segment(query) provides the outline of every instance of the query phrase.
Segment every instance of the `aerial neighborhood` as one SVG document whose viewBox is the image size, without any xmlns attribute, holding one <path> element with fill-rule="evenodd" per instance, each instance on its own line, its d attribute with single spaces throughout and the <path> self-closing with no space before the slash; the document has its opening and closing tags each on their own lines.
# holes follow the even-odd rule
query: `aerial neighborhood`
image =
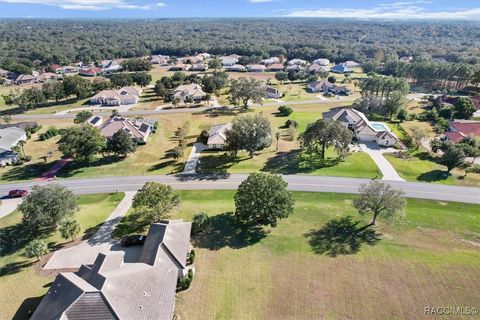
<svg viewBox="0 0 480 320">
<path fill-rule="evenodd" d="M 474 320 L 480 307 L 480 250 L 480 32 L 470 22 L 395 21 L 389 21 L 343 19 L 291 18 L 125 19 L 5 19 L 0 26 L 5 39 L 0 46 L 0 319 L 162 319 L 438 319 L 440 313 L 459 309 Z M 155 11 L 152 5 L 120 3 L 87 7 L 101 16 L 119 9 Z M 155 4 L 156 10 L 171 10 L 177 4 Z M 277 5 L 276 1 L 250 1 L 248 5 Z"/>
</svg>

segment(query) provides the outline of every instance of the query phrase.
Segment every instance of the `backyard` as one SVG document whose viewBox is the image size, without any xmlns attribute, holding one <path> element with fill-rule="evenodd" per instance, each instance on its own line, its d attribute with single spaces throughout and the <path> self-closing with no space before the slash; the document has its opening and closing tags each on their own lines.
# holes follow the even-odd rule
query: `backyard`
<svg viewBox="0 0 480 320">
<path fill-rule="evenodd" d="M 424 306 L 475 306 L 480 299 L 480 292 L 476 289 L 480 286 L 479 253 L 480 208 L 475 205 L 408 199 L 405 219 L 391 224 L 381 223 L 377 228 L 382 234 L 375 246 L 361 245 L 357 253 L 332 256 L 342 244 L 342 235 L 326 240 L 322 235 L 325 224 L 330 221 L 339 233 L 343 226 L 341 218 L 350 215 L 362 225 L 368 220 L 360 218 L 351 205 L 353 196 L 348 195 L 313 193 L 295 193 L 296 205 L 295 214 L 280 222 L 277 228 L 255 233 L 243 232 L 237 228 L 230 214 L 234 209 L 232 200 L 234 191 L 183 191 L 181 212 L 172 216 L 191 220 L 194 213 L 202 211 L 211 216 L 212 230 L 193 240 L 197 252 L 196 275 L 190 290 L 179 295 L 175 313 L 184 319 L 425 319 Z"/>
<path fill-rule="evenodd" d="M 27 258 L 23 255 L 25 246 L 30 239 L 29 232 L 21 222 L 22 217 L 21 212 L 15 211 L 0 220 L 0 240 L 2 244 L 0 252 L 0 319 L 27 319 L 32 311 L 39 302 L 43 294 L 47 291 L 53 280 L 55 275 L 43 272 L 44 276 L 39 276 L 35 264 L 35 258 Z M 81 224 L 81 234 L 78 238 L 84 238 L 92 235 L 112 212 L 124 195 L 122 192 L 117 194 L 107 194 L 85 195 L 80 196 L 78 202 L 81 209 L 75 213 L 75 219 Z M 51 249 L 58 249 L 69 242 L 61 238 L 58 231 L 44 239 Z"/>
</svg>

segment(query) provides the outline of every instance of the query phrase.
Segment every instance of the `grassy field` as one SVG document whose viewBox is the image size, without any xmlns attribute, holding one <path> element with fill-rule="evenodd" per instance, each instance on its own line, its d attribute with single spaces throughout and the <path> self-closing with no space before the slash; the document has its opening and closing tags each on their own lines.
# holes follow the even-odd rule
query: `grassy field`
<svg viewBox="0 0 480 320">
<path fill-rule="evenodd" d="M 411 157 L 407 159 L 402 159 L 389 155 L 385 155 L 386 159 L 390 162 L 402 178 L 408 181 L 427 182 L 432 182 L 453 185 L 480 186 L 480 174 L 468 174 L 465 179 L 465 170 L 457 168 L 451 171 L 451 175 L 446 175 L 445 173 L 447 169 L 446 167 L 435 162 L 431 155 L 423 151 L 418 151 L 413 153 Z"/>
<path fill-rule="evenodd" d="M 375 246 L 363 244 L 356 254 L 329 256 L 343 241 L 324 241 L 322 236 L 326 222 L 341 229 L 341 218 L 351 214 L 354 220 L 360 219 L 351 205 L 353 196 L 334 194 L 295 193 L 296 205 L 295 213 L 287 219 L 281 221 L 276 229 L 245 236 L 235 227 L 229 212 L 233 211 L 233 191 L 183 191 L 181 212 L 173 216 L 190 220 L 193 214 L 202 211 L 212 216 L 213 230 L 193 240 L 196 248 L 196 275 L 190 290 L 179 294 L 175 312 L 183 319 L 428 319 L 424 314 L 425 306 L 476 306 L 480 300 L 480 253 L 478 249 L 480 228 L 480 206 L 409 199 L 405 219 L 392 224 L 381 223 L 377 228 L 383 234 Z"/>
<path fill-rule="evenodd" d="M 29 240 L 28 231 L 21 223 L 21 214 L 18 210 L 0 220 L 0 238 L 2 245 L 0 252 L 0 319 L 27 319 L 29 311 L 38 304 L 42 296 L 48 289 L 54 277 L 50 276 L 41 276 L 36 273 L 34 265 L 35 259 L 23 257 L 24 247 Z M 80 209 L 75 215 L 75 219 L 81 224 L 82 236 L 90 234 L 99 227 L 111 213 L 124 195 L 123 193 L 117 194 L 102 194 L 79 196 Z M 49 244 L 50 248 L 59 247 L 62 243 L 69 242 L 62 239 L 59 233 L 55 233 L 43 239 Z"/>
</svg>

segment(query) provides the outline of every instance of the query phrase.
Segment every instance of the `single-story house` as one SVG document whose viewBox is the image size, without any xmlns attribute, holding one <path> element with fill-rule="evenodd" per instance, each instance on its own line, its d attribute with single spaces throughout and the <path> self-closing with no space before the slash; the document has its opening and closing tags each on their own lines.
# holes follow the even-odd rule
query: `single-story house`
<svg viewBox="0 0 480 320">
<path fill-rule="evenodd" d="M 139 100 L 142 90 L 137 89 L 133 87 L 124 87 L 118 90 L 104 90 L 100 92 L 95 95 L 89 100 L 90 104 L 109 106 L 115 106 L 136 104 Z"/>
<path fill-rule="evenodd" d="M 347 61 L 343 63 L 346 67 L 350 68 L 354 68 L 360 66 L 360 64 L 354 61 Z"/>
<path fill-rule="evenodd" d="M 307 61 L 300 59 L 293 59 L 289 61 L 288 60 L 288 65 L 296 65 L 303 66 L 307 64 Z"/>
<path fill-rule="evenodd" d="M 206 96 L 206 94 L 202 89 L 200 85 L 195 83 L 190 83 L 192 84 L 181 85 L 176 88 L 173 92 L 173 99 L 178 98 L 181 100 L 179 101 L 184 101 L 187 97 L 191 97 L 194 101 L 198 102 L 203 100 L 202 99 Z"/>
<path fill-rule="evenodd" d="M 66 74 L 71 73 L 78 73 L 80 70 L 80 68 L 76 66 L 64 66 L 62 70 L 62 73 Z"/>
<path fill-rule="evenodd" d="M 319 80 L 312 82 L 308 83 L 307 88 L 308 91 L 311 92 L 324 92 L 322 93 L 328 92 L 332 89 L 334 85 L 331 83 L 325 80 Z"/>
<path fill-rule="evenodd" d="M 274 63 L 276 64 L 271 64 L 266 67 L 266 70 L 270 72 L 279 72 L 284 71 L 284 67 L 283 65 L 279 63 Z"/>
<path fill-rule="evenodd" d="M 8 78 L 11 73 L 12 72 L 2 69 L 0 69 L 0 77 L 3 78 Z"/>
<path fill-rule="evenodd" d="M 31 317 L 30 320 L 87 319 L 127 319 L 132 320 L 155 319 L 172 319 L 174 310 L 178 279 L 185 276 L 192 267 L 187 266 L 191 227 L 191 223 L 180 220 L 165 220 L 151 224 L 144 243 L 140 250 L 139 254 L 132 254 L 127 259 L 125 251 L 112 251 L 105 253 L 99 253 L 93 265 L 82 265 L 77 272 L 63 272 L 59 273 Z"/>
<path fill-rule="evenodd" d="M 408 63 L 414 60 L 413 56 L 403 56 L 399 58 L 399 61 L 403 62 L 407 62 Z"/>
<path fill-rule="evenodd" d="M 349 88 L 345 86 L 341 86 L 333 85 L 333 86 L 329 91 L 337 95 L 350 95 L 352 92 Z"/>
<path fill-rule="evenodd" d="M 21 85 L 26 84 L 31 84 L 39 82 L 37 76 L 26 74 L 20 74 L 15 80 L 15 84 Z"/>
<path fill-rule="evenodd" d="M 246 69 L 243 65 L 237 64 L 235 64 L 229 67 L 227 67 L 227 70 L 231 72 L 245 72 L 246 70 Z"/>
<path fill-rule="evenodd" d="M 95 67 L 91 67 L 89 68 L 82 68 L 79 72 L 80 75 L 85 76 L 94 77 L 102 74 L 103 72 L 104 71 L 100 68 Z"/>
<path fill-rule="evenodd" d="M 265 95 L 268 98 L 274 99 L 278 99 L 282 97 L 283 95 L 279 90 L 274 87 L 268 85 L 264 87 Z"/>
<path fill-rule="evenodd" d="M 12 151 L 3 149 L 0 148 L 0 167 L 4 167 L 8 165 L 12 165 L 16 163 L 20 160 L 20 156 L 16 153 Z"/>
<path fill-rule="evenodd" d="M 203 52 L 205 53 L 200 53 L 195 56 L 200 57 L 204 60 L 209 59 L 211 56 L 211 54 L 207 53 Z"/>
<path fill-rule="evenodd" d="M 272 57 L 270 58 L 261 60 L 260 64 L 264 64 L 262 65 L 268 66 L 274 64 L 278 64 L 280 63 L 280 59 L 277 57 Z"/>
<path fill-rule="evenodd" d="M 102 70 L 106 73 L 113 73 L 118 72 L 122 70 L 122 66 L 119 64 L 114 60 L 104 60 L 102 61 L 101 62 L 101 66 Z"/>
<path fill-rule="evenodd" d="M 339 74 L 346 73 L 352 73 L 353 71 L 353 69 L 349 67 L 348 67 L 344 64 L 338 64 L 331 68 L 330 71 L 334 73 L 341 73 Z"/>
<path fill-rule="evenodd" d="M 62 75 L 59 75 L 55 73 L 47 72 L 43 72 L 45 73 L 42 73 L 37 77 L 37 81 L 42 83 L 52 79 L 58 79 L 62 77 Z"/>
<path fill-rule="evenodd" d="M 224 56 L 220 57 L 220 59 L 222 63 L 222 65 L 228 67 L 228 66 L 232 66 L 238 63 L 239 59 L 240 56 L 233 54 L 234 55 Z"/>
<path fill-rule="evenodd" d="M 94 117 L 90 118 L 87 123 L 88 123 L 99 128 L 101 133 L 105 138 L 109 139 L 116 133 L 120 130 L 124 130 L 131 135 L 132 139 L 138 143 L 145 143 L 150 135 L 154 130 L 156 121 L 151 119 L 130 119 L 122 117 L 112 117 L 105 120 L 101 117 L 98 116 L 100 119 L 95 120 Z M 100 125 L 96 124 L 100 122 Z"/>
<path fill-rule="evenodd" d="M 168 64 L 168 62 L 170 58 L 169 56 L 161 55 L 152 55 L 150 59 L 151 63 L 154 64 L 164 65 Z"/>
<path fill-rule="evenodd" d="M 265 70 L 265 66 L 260 64 L 251 64 L 253 65 L 249 65 L 247 68 L 249 72 L 264 72 Z"/>
<path fill-rule="evenodd" d="M 462 120 L 456 119 L 451 121 L 449 130 L 445 132 L 446 138 L 454 142 L 458 142 L 462 141 L 466 137 L 480 137 L 480 121 L 476 120 Z"/>
<path fill-rule="evenodd" d="M 170 70 L 168 71 L 188 71 L 191 67 L 191 65 L 180 63 L 178 63 L 168 69 Z"/>
<path fill-rule="evenodd" d="M 380 146 L 395 146 L 399 141 L 399 140 L 386 124 L 373 122 L 370 122 L 362 112 L 352 108 L 338 107 L 339 108 L 334 108 L 329 111 L 323 113 L 323 119 L 331 119 L 339 122 L 353 132 L 355 138 L 361 142 L 375 142 Z"/>
<path fill-rule="evenodd" d="M 206 71 L 208 70 L 208 66 L 206 64 L 202 63 L 196 63 L 198 64 L 194 64 L 191 69 L 193 71 Z"/>
<path fill-rule="evenodd" d="M 330 64 L 330 61 L 328 59 L 322 58 L 320 58 L 313 61 L 314 64 L 317 64 L 321 66 L 326 66 Z"/>
<path fill-rule="evenodd" d="M 232 124 L 230 123 L 224 123 L 226 124 L 221 124 L 212 126 L 209 133 L 209 137 L 207 143 L 208 149 L 220 150 L 224 149 L 226 141 L 226 132 L 232 129 Z"/>
<path fill-rule="evenodd" d="M 298 72 L 304 69 L 304 67 L 302 65 L 295 64 L 287 66 L 286 71 L 293 71 Z"/>
<path fill-rule="evenodd" d="M 193 64 L 202 63 L 204 59 L 202 58 L 204 57 L 194 56 L 187 56 L 189 57 L 184 57 L 180 59 L 181 62 L 187 64 Z"/>
<path fill-rule="evenodd" d="M 17 146 L 20 141 L 26 141 L 27 139 L 26 131 L 18 127 L 10 126 L 12 127 L 8 127 L 0 129 L 0 149 L 7 150 L 11 150 L 16 146 Z"/>
<path fill-rule="evenodd" d="M 308 72 L 312 74 L 315 74 L 321 72 L 328 72 L 329 70 L 329 68 L 321 65 L 315 63 L 308 66 L 307 71 Z"/>
<path fill-rule="evenodd" d="M 46 69 L 54 73 L 62 73 L 63 71 L 63 67 L 61 65 L 57 64 L 53 64 L 49 66 Z"/>
</svg>

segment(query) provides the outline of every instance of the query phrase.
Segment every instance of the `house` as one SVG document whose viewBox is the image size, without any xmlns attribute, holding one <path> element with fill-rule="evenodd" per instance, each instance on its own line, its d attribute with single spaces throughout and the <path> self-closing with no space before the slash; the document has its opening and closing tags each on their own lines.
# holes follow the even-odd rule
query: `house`
<svg viewBox="0 0 480 320">
<path fill-rule="evenodd" d="M 74 73 L 78 73 L 80 70 L 80 68 L 75 66 L 66 66 L 62 68 L 62 72 L 63 74 Z"/>
<path fill-rule="evenodd" d="M 238 63 L 239 59 L 240 56 L 233 54 L 232 55 L 219 57 L 222 63 L 223 66 L 227 67 L 232 66 Z"/>
<path fill-rule="evenodd" d="M 341 86 L 333 85 L 333 86 L 329 91 L 334 94 L 339 95 L 350 95 L 352 92 L 349 88 L 345 86 Z"/>
<path fill-rule="evenodd" d="M 341 73 L 339 74 L 345 73 L 349 73 L 353 72 L 353 69 L 349 67 L 348 67 L 344 64 L 338 64 L 331 68 L 330 71 L 334 73 Z"/>
<path fill-rule="evenodd" d="M 52 79 L 57 79 L 62 77 L 62 76 L 55 73 L 47 72 L 43 72 L 45 73 L 41 73 L 37 78 L 37 81 L 42 83 Z"/>
<path fill-rule="evenodd" d="M 231 72 L 245 72 L 246 70 L 247 69 L 243 66 L 239 64 L 234 64 L 236 65 L 233 65 L 229 67 L 227 67 L 227 70 Z"/>
<path fill-rule="evenodd" d="M 203 101 L 202 100 L 206 95 L 206 94 L 202 89 L 200 85 L 195 83 L 190 83 L 192 84 L 181 85 L 176 88 L 173 92 L 173 99 L 177 98 L 181 99 L 179 100 L 184 102 L 187 97 L 191 97 L 195 102 Z"/>
<path fill-rule="evenodd" d="M 0 129 L 0 166 L 10 165 L 14 164 L 20 159 L 17 153 L 13 151 L 13 148 L 17 146 L 21 141 L 27 141 L 27 136 L 25 130 L 18 127 L 11 126 Z"/>
<path fill-rule="evenodd" d="M 91 105 L 92 104 L 97 105 L 112 106 L 129 105 L 138 103 L 142 90 L 137 89 L 133 87 L 124 87 L 119 90 L 104 90 L 91 97 L 89 101 Z"/>
<path fill-rule="evenodd" d="M 208 70 L 208 66 L 206 64 L 202 63 L 198 63 L 194 65 L 191 68 L 192 71 L 206 71 Z"/>
<path fill-rule="evenodd" d="M 49 66 L 46 69 L 54 73 L 62 73 L 63 71 L 63 67 L 58 64 L 53 64 Z"/>
<path fill-rule="evenodd" d="M 121 69 L 122 71 L 122 66 L 119 64 L 114 60 L 103 60 L 100 65 L 102 69 L 105 73 L 112 73 L 119 72 Z"/>
<path fill-rule="evenodd" d="M 209 137 L 207 143 L 208 149 L 219 150 L 220 150 L 224 149 L 226 141 L 226 132 L 232 129 L 232 124 L 230 123 L 224 123 L 226 124 L 221 124 L 212 126 L 209 133 Z"/>
<path fill-rule="evenodd" d="M 270 72 L 279 72 L 284 71 L 284 66 L 282 64 L 276 63 L 275 64 L 271 64 L 267 66 L 266 70 Z"/>
<path fill-rule="evenodd" d="M 360 64 L 354 61 L 350 61 L 352 60 L 348 61 L 347 61 L 343 63 L 346 67 L 350 68 L 354 68 L 360 66 Z"/>
<path fill-rule="evenodd" d="M 168 71 L 188 71 L 191 67 L 191 66 L 186 64 L 180 63 L 178 63 L 168 69 L 170 70 Z"/>
<path fill-rule="evenodd" d="M 212 56 L 208 53 L 199 53 L 201 54 L 197 54 L 196 56 L 203 59 L 204 60 L 210 59 L 211 57 Z"/>
<path fill-rule="evenodd" d="M 180 59 L 181 62 L 187 64 L 195 64 L 202 63 L 204 59 L 202 58 L 204 57 L 194 56 L 187 56 L 189 57 L 184 57 Z"/>
<path fill-rule="evenodd" d="M 307 73 L 308 72 L 311 74 L 315 74 L 321 72 L 327 72 L 329 71 L 328 67 L 323 66 L 319 64 L 313 63 L 315 64 L 311 64 L 307 69 Z"/>
<path fill-rule="evenodd" d="M 476 120 L 462 120 L 456 119 L 451 121 L 449 130 L 445 133 L 445 137 L 450 140 L 456 143 L 462 141 L 466 137 L 480 137 L 480 121 Z"/>
<path fill-rule="evenodd" d="M 8 71 L 3 69 L 0 69 L 0 77 L 3 78 L 8 78 L 11 72 Z"/>
<path fill-rule="evenodd" d="M 274 99 L 278 99 L 282 97 L 283 95 L 279 90 L 274 87 L 268 85 L 264 87 L 265 95 L 268 98 Z"/>
<path fill-rule="evenodd" d="M 292 64 L 294 65 L 289 65 L 286 69 L 287 71 L 291 71 L 298 72 L 302 70 L 303 70 L 303 66 L 296 64 Z"/>
<path fill-rule="evenodd" d="M 288 60 L 288 65 L 293 66 L 291 65 L 296 65 L 303 66 L 307 64 L 307 61 L 300 59 L 293 59 L 289 61 Z"/>
<path fill-rule="evenodd" d="M 164 65 L 168 64 L 168 62 L 170 58 L 169 56 L 161 55 L 152 55 L 150 59 L 151 63 L 154 64 Z"/>
<path fill-rule="evenodd" d="M 278 64 L 280 63 L 280 59 L 277 57 L 272 57 L 270 58 L 261 60 L 260 64 L 264 64 L 262 65 L 268 66 L 274 64 Z"/>
<path fill-rule="evenodd" d="M 399 61 L 408 63 L 414 60 L 413 56 L 403 56 L 399 58 Z"/>
<path fill-rule="evenodd" d="M 391 130 L 385 124 L 377 122 L 370 122 L 362 112 L 352 108 L 339 107 L 323 113 L 323 118 L 338 121 L 353 132 L 355 138 L 361 142 L 375 142 L 380 146 L 394 146 L 400 141 Z"/>
<path fill-rule="evenodd" d="M 104 121 L 103 118 L 95 120 L 93 117 L 89 119 L 88 123 L 99 128 L 101 133 L 105 138 L 109 139 L 116 133 L 121 130 L 125 130 L 126 132 L 130 134 L 133 140 L 138 143 L 146 143 L 147 140 L 150 134 L 154 132 L 156 124 L 156 121 L 152 119 L 130 119 L 122 117 L 112 117 Z M 100 125 L 96 124 L 100 122 Z"/>
<path fill-rule="evenodd" d="M 321 66 L 326 66 L 330 64 L 330 61 L 328 59 L 322 58 L 320 58 L 313 61 L 314 64 L 317 64 Z"/>
<path fill-rule="evenodd" d="M 256 64 L 252 64 L 254 65 L 249 65 L 247 68 L 249 72 L 263 72 L 265 71 L 265 67 L 264 65 Z"/>
<path fill-rule="evenodd" d="M 20 74 L 15 80 L 15 84 L 20 85 L 37 83 L 38 81 L 37 76 L 25 74 Z"/>
<path fill-rule="evenodd" d="M 88 68 L 82 68 L 79 72 L 79 74 L 83 76 L 94 77 L 102 74 L 103 72 L 104 71 L 100 68 L 94 67 L 90 67 Z"/>
<path fill-rule="evenodd" d="M 175 305 L 175 298 L 178 279 L 186 275 L 191 267 L 187 266 L 187 258 L 189 250 L 191 223 L 180 220 L 163 221 L 151 224 L 144 244 L 139 254 L 133 254 L 129 251 L 131 257 L 127 258 L 126 251 L 114 251 L 98 254 L 93 265 L 82 265 L 77 272 L 61 272 L 57 276 L 30 319 L 35 320 L 82 319 L 127 319 L 132 320 L 155 319 L 172 319 Z"/>
<path fill-rule="evenodd" d="M 333 84 L 325 80 L 319 80 L 312 82 L 308 83 L 307 88 L 308 91 L 311 92 L 324 92 L 322 93 L 328 92 L 333 88 Z"/>
</svg>

